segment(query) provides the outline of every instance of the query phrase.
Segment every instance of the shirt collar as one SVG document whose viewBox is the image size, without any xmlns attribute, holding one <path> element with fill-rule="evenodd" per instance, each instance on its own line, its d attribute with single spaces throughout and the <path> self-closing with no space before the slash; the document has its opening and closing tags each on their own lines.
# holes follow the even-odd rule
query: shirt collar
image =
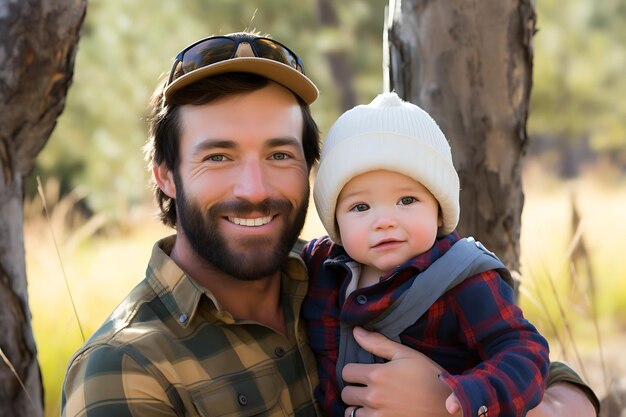
<svg viewBox="0 0 626 417">
<path fill-rule="evenodd" d="M 146 274 L 147 280 L 169 312 L 182 327 L 186 327 L 195 314 L 203 292 L 209 293 L 206 289 L 204 290 L 172 260 L 169 256 L 175 242 L 176 235 L 172 235 L 156 242 L 153 248 Z"/>
<path fill-rule="evenodd" d="M 409 268 L 414 268 L 417 272 L 421 272 L 427 268 L 449 250 L 460 238 L 460 236 L 456 230 L 442 237 L 438 237 L 431 248 L 427 251 L 408 261 L 398 268 L 400 269 Z"/>
</svg>

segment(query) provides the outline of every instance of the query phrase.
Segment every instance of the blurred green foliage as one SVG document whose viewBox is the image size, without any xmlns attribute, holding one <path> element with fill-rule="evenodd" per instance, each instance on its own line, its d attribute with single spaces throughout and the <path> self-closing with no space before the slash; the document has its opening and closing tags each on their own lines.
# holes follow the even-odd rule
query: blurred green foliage
<svg viewBox="0 0 626 417">
<path fill-rule="evenodd" d="M 534 39 L 535 51 L 534 83 L 529 128 L 532 135 L 552 136 L 571 142 L 587 140 L 591 149 L 597 152 L 617 152 L 623 154 L 626 150 L 626 71 L 626 3 L 622 0 L 543 0 L 537 3 L 538 13 L 538 32 Z"/>
<path fill-rule="evenodd" d="M 43 178 L 59 177 L 65 190 L 81 187 L 86 189 L 89 208 L 94 211 L 105 212 L 113 219 L 124 216 L 133 205 L 148 201 L 151 197 L 148 187 L 149 179 L 141 149 L 146 137 L 145 115 L 147 102 L 161 75 L 169 70 L 173 57 L 186 45 L 202 37 L 248 29 L 256 29 L 286 43 L 302 57 L 307 73 L 320 88 L 321 96 L 312 108 L 323 134 L 340 112 L 337 90 L 323 52 L 336 49 L 348 51 L 355 76 L 351 82 L 360 102 L 370 101 L 382 87 L 382 36 L 385 0 L 350 0 L 331 2 L 339 19 L 338 28 L 322 28 L 317 13 L 317 0 L 290 1 L 284 0 L 192 0 L 182 1 L 160 0 L 90 0 L 76 62 L 73 86 L 70 90 L 66 107 L 49 142 L 38 158 L 35 173 Z M 626 62 L 626 4 L 621 0 L 543 0 L 537 3 L 539 31 L 535 39 L 535 72 L 529 129 L 531 136 L 573 141 L 587 140 L 596 151 L 626 150 L 626 79 L 623 75 Z M 34 187 L 29 186 L 28 194 L 34 194 Z"/>
</svg>

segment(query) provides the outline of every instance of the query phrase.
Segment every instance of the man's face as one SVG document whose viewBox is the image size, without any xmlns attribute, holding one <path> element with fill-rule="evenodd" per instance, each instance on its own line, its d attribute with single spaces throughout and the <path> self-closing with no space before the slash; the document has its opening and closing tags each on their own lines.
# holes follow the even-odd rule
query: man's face
<svg viewBox="0 0 626 417">
<path fill-rule="evenodd" d="M 181 135 L 179 172 L 174 176 L 176 187 L 176 203 L 179 225 L 178 234 L 182 233 L 197 256 L 209 264 L 238 279 L 247 280 L 264 278 L 278 271 L 303 226 L 307 210 L 309 190 L 308 173 L 302 146 L 302 114 L 295 97 L 286 89 L 272 82 L 268 87 L 251 93 L 229 97 L 201 106 L 184 106 L 180 109 Z"/>
</svg>

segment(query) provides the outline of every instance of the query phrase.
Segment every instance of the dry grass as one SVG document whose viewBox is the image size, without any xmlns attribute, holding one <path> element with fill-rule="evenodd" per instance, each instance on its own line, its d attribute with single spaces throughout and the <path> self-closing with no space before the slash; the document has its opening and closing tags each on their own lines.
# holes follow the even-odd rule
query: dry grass
<svg viewBox="0 0 626 417">
<path fill-rule="evenodd" d="M 103 229 L 107 222 L 106 218 L 100 215 L 85 218 L 75 207 L 81 198 L 81 193 L 73 193 L 61 199 L 58 198 L 58 185 L 53 181 L 44 185 L 49 214 L 47 219 L 39 198 L 25 204 L 25 241 L 30 303 L 33 319 L 33 326 L 38 347 L 38 355 L 44 380 L 46 416 L 58 416 L 60 409 L 60 391 L 66 366 L 72 354 L 85 341 L 82 332 L 89 337 L 134 285 L 143 277 L 152 246 L 155 240 L 172 232 L 160 225 L 150 211 L 139 210 L 130 214 L 126 226 L 121 230 Z"/>
<path fill-rule="evenodd" d="M 626 261 L 621 254 L 619 238 L 626 233 L 626 222 L 622 221 L 626 200 L 626 184 L 615 184 L 606 188 L 592 178 L 568 184 L 546 180 L 543 174 L 529 170 L 525 180 L 526 204 L 523 216 L 522 247 L 522 305 L 526 314 L 551 341 L 552 359 L 564 359 L 583 372 L 598 394 L 603 394 L 609 381 L 626 374 L 624 361 L 619 359 L 622 343 L 626 341 L 626 276 Z M 101 216 L 83 217 L 74 209 L 81 196 L 77 193 L 58 199 L 58 187 L 53 182 L 44 187 L 50 215 L 47 221 L 39 201 L 35 200 L 26 205 L 25 239 L 30 302 L 46 394 L 46 417 L 59 416 L 60 390 L 66 365 L 71 355 L 83 342 L 74 308 L 87 337 L 94 331 L 126 294 L 143 276 L 153 242 L 172 232 L 158 223 L 150 208 L 130 213 L 123 228 L 105 229 L 107 219 Z M 313 210 L 302 234 L 305 239 L 323 234 L 323 230 Z M 573 231 L 572 197 L 580 218 Z M 74 301 L 73 307 L 66 286 L 71 290 Z M 578 248 L 584 242 L 583 256 Z"/>
<path fill-rule="evenodd" d="M 533 186 L 526 187 L 526 203 L 522 220 L 522 261 L 523 295 L 521 303 L 526 314 L 551 341 L 551 358 L 566 361 L 578 370 L 592 386 L 598 395 L 603 396 L 613 382 L 626 376 L 626 362 L 620 357 L 623 344 L 626 340 L 626 262 L 622 252 L 622 237 L 626 231 L 626 222 L 622 219 L 626 204 L 626 184 L 611 176 L 595 173 L 565 184 L 552 181 L 541 172 L 528 169 L 525 181 Z"/>
</svg>

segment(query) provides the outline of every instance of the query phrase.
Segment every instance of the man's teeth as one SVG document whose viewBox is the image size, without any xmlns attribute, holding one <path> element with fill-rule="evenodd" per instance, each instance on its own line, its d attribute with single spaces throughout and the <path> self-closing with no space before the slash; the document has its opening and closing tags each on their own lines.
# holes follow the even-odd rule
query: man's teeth
<svg viewBox="0 0 626 417">
<path fill-rule="evenodd" d="M 265 217 L 256 218 L 252 219 L 232 217 L 229 217 L 229 221 L 230 221 L 238 225 L 247 226 L 251 227 L 264 225 L 270 222 L 273 216 L 267 216 Z"/>
</svg>

